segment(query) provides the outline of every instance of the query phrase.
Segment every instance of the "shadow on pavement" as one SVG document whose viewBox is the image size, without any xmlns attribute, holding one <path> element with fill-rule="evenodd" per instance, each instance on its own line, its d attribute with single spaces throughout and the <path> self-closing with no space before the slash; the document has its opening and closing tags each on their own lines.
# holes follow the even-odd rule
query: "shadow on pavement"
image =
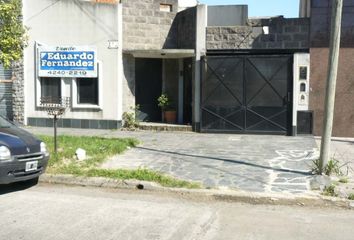
<svg viewBox="0 0 354 240">
<path fill-rule="evenodd" d="M 0 184 L 0 196 L 6 194 L 21 191 L 26 190 L 36 185 L 37 185 L 38 182 L 34 181 L 28 181 L 24 182 L 19 182 L 8 184 Z"/>
<path fill-rule="evenodd" d="M 199 155 L 187 154 L 175 152 L 163 150 L 158 150 L 149 148 L 141 147 L 135 147 L 138 149 L 149 151 L 176 155 L 190 157 L 202 158 L 209 159 L 226 162 L 243 165 L 259 168 L 264 169 L 277 171 L 279 172 L 290 173 L 301 174 L 299 175 L 309 176 L 313 175 L 311 171 L 300 171 L 288 169 L 274 168 L 269 166 L 265 166 L 257 164 L 246 162 L 245 161 L 228 159 L 205 156 Z"/>
<path fill-rule="evenodd" d="M 349 140 L 335 139 L 330 140 L 333 142 L 339 142 L 351 144 L 354 144 L 354 140 Z"/>
</svg>

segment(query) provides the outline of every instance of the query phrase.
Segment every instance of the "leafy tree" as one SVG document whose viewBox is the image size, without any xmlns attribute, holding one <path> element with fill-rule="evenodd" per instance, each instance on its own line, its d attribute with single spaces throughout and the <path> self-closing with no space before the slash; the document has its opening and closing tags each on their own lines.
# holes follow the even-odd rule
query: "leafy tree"
<svg viewBox="0 0 354 240">
<path fill-rule="evenodd" d="M 22 4 L 21 0 L 0 0 L 0 62 L 6 67 L 10 67 L 11 63 L 18 60 L 22 58 L 23 50 L 26 44 L 26 31 L 22 24 Z"/>
</svg>

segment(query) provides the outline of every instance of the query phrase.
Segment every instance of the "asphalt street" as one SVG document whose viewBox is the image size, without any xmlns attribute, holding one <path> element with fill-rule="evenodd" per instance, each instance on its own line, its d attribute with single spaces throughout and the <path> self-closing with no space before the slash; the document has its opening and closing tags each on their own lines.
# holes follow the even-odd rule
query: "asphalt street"
<svg viewBox="0 0 354 240">
<path fill-rule="evenodd" d="M 114 239 L 203 239 L 307 239 L 313 240 L 320 239 L 354 239 L 354 212 L 350 210 L 293 206 L 276 206 L 252 205 L 237 203 L 206 201 L 201 202 L 195 199 L 188 199 L 181 196 L 153 193 L 145 191 L 127 191 L 97 188 L 90 188 L 40 184 L 33 187 L 20 185 L 0 186 L 0 239 L 13 240 L 23 239 L 34 240 L 49 239 L 53 240 L 76 239 L 94 240 L 101 239 L 107 240 Z"/>
</svg>

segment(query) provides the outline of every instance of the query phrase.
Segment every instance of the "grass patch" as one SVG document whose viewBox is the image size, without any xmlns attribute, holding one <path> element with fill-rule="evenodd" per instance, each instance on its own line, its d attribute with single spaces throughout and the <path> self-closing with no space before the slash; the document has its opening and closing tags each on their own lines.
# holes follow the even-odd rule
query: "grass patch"
<svg viewBox="0 0 354 240">
<path fill-rule="evenodd" d="M 326 186 L 322 194 L 325 196 L 337 197 L 338 196 L 335 192 L 335 185 L 331 185 L 327 187 Z"/>
<path fill-rule="evenodd" d="M 334 175 L 341 176 L 343 175 L 343 173 L 340 169 L 344 166 L 341 166 L 339 161 L 335 159 L 330 159 L 325 167 L 324 166 L 323 172 L 325 175 L 330 176 Z M 318 159 L 313 161 L 313 165 L 312 170 L 313 173 L 319 175 L 321 174 L 320 167 L 320 159 Z"/>
<path fill-rule="evenodd" d="M 353 193 L 349 195 L 348 198 L 350 200 L 354 200 L 354 193 Z"/>
<path fill-rule="evenodd" d="M 201 184 L 197 183 L 186 181 L 176 179 L 157 172 L 146 169 L 129 170 L 121 169 L 116 169 L 112 170 L 108 169 L 99 169 L 95 168 L 87 169 L 83 169 L 73 165 L 69 165 L 60 169 L 60 172 L 67 174 L 71 174 L 76 176 L 93 177 L 102 177 L 114 179 L 119 180 L 133 180 L 131 179 L 137 180 L 154 182 L 158 183 L 162 186 L 167 187 L 183 188 L 187 188 L 192 189 L 201 188 Z"/>
<path fill-rule="evenodd" d="M 93 137 L 71 136 L 58 136 L 58 153 L 54 155 L 54 148 L 53 137 L 49 136 L 39 136 L 40 139 L 46 143 L 49 150 L 51 154 L 48 167 L 48 172 L 55 173 L 56 169 L 66 165 L 74 164 L 84 168 L 94 167 L 100 164 L 109 157 L 123 152 L 130 147 L 135 147 L 138 143 L 137 139 L 125 138 L 125 139 Z M 88 159 L 82 162 L 78 162 L 75 157 L 75 151 L 79 148 L 85 149 Z"/>
<path fill-rule="evenodd" d="M 130 147 L 135 147 L 139 142 L 135 139 L 127 138 L 123 139 L 111 138 L 67 136 L 58 136 L 58 153 L 54 155 L 54 150 L 53 137 L 47 136 L 39 136 L 39 138 L 47 144 L 49 150 L 52 154 L 48 165 L 47 172 L 53 174 L 69 174 L 77 176 L 92 177 L 102 177 L 121 180 L 128 180 L 134 179 L 144 181 L 149 181 L 158 183 L 162 186 L 167 187 L 190 188 L 201 188 L 201 184 L 176 179 L 157 172 L 146 169 L 128 170 L 120 169 L 110 170 L 97 168 L 108 158 L 122 153 Z M 75 155 L 76 148 L 81 148 L 85 150 L 88 157 L 85 161 L 77 161 Z"/>
<path fill-rule="evenodd" d="M 344 184 L 348 183 L 349 179 L 348 181 L 348 178 L 344 177 L 343 179 L 342 177 L 339 181 L 339 182 Z"/>
</svg>

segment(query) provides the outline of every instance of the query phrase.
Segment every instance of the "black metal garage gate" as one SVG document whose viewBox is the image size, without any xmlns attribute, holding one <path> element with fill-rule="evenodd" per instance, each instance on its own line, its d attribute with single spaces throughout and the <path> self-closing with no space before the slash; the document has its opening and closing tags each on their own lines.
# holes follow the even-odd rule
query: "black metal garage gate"
<svg viewBox="0 0 354 240">
<path fill-rule="evenodd" d="M 292 56 L 286 55 L 249 55 L 245 56 L 209 56 L 204 59 L 204 73 L 202 83 L 201 116 L 201 132 L 229 132 L 254 133 L 289 134 L 291 130 L 291 113 L 292 99 L 291 95 L 292 91 Z"/>
</svg>

